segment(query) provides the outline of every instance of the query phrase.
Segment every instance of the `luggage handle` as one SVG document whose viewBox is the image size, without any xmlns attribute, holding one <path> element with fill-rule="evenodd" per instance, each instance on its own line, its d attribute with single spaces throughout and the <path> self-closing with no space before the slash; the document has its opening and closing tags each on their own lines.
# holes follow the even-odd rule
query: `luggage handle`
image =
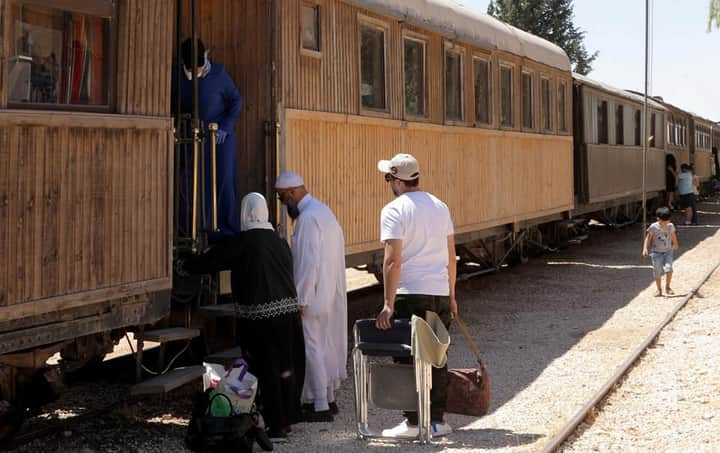
<svg viewBox="0 0 720 453">
<path fill-rule="evenodd" d="M 458 325 L 461 331 L 472 351 L 476 357 L 478 362 L 482 368 L 483 364 L 481 354 L 479 350 L 474 342 L 470 336 L 467 327 L 464 322 L 457 313 L 454 318 Z"/>
</svg>

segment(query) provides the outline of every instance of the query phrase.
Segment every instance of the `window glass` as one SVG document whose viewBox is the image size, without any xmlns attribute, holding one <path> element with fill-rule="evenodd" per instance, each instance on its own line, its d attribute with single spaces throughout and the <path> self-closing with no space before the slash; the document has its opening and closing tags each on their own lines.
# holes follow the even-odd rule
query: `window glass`
<svg viewBox="0 0 720 453">
<path fill-rule="evenodd" d="M 385 74 L 385 32 L 380 29 L 365 26 L 361 26 L 361 89 L 362 107 L 370 109 L 386 110 Z"/>
<path fill-rule="evenodd" d="M 319 15 L 319 6 L 311 4 L 302 4 L 302 45 L 304 49 L 315 51 L 320 51 Z"/>
<path fill-rule="evenodd" d="M 635 146 L 642 146 L 641 139 L 641 114 L 640 110 L 636 110 L 635 113 L 634 119 L 635 133 Z"/>
<path fill-rule="evenodd" d="M 597 125 L 598 143 L 603 144 L 608 144 L 608 128 L 607 105 L 607 101 L 599 101 L 597 107 Z"/>
<path fill-rule="evenodd" d="M 649 142 L 648 146 L 654 148 L 656 145 L 656 114 L 652 113 L 650 119 L 650 131 Z"/>
<path fill-rule="evenodd" d="M 425 80 L 425 43 L 420 41 L 407 39 L 404 42 L 405 111 L 407 115 L 418 116 L 425 116 L 425 89 L 426 85 Z"/>
<path fill-rule="evenodd" d="M 550 100 L 550 80 L 542 78 L 541 81 L 541 104 L 543 128 L 545 130 L 552 130 L 552 118 Z"/>
<path fill-rule="evenodd" d="M 509 67 L 501 67 L 500 70 L 501 96 L 501 124 L 504 126 L 514 126 L 513 99 L 513 69 Z"/>
<path fill-rule="evenodd" d="M 558 109 L 559 129 L 562 131 L 567 131 L 566 102 L 566 85 L 564 82 L 560 82 L 558 90 Z"/>
<path fill-rule="evenodd" d="M 445 89 L 446 119 L 453 121 L 461 121 L 463 117 L 462 92 L 462 56 L 460 53 L 448 50 L 445 54 Z"/>
<path fill-rule="evenodd" d="M 32 103 L 39 104 L 101 106 L 108 105 L 108 93 L 110 85 L 110 19 L 32 4 L 16 3 L 11 4 L 11 19 L 8 66 L 8 102 L 14 104 Z"/>
<path fill-rule="evenodd" d="M 534 128 L 533 95 L 533 79 L 531 74 L 527 73 L 522 73 L 522 117 L 523 121 L 522 124 L 524 128 Z"/>
<path fill-rule="evenodd" d="M 624 108 L 621 104 L 616 107 L 615 117 L 616 127 L 616 144 L 620 145 L 624 144 Z"/>
<path fill-rule="evenodd" d="M 490 113 L 491 109 L 490 67 L 489 62 L 481 59 L 474 59 L 475 90 L 476 112 L 476 122 L 484 124 L 491 124 L 491 119 Z"/>
</svg>

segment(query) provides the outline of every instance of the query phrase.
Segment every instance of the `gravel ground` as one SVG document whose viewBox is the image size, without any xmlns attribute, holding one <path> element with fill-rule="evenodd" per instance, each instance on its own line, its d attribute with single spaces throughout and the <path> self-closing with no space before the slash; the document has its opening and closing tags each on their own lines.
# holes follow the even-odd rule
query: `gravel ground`
<svg viewBox="0 0 720 453">
<path fill-rule="evenodd" d="M 661 333 L 656 343 L 630 372 L 619 387 L 603 403 L 591 426 L 585 423 L 580 426 L 577 434 L 561 449 L 565 452 L 610 451 L 631 451 L 717 452 L 720 433 L 720 365 L 717 355 L 720 350 L 720 272 L 716 272 Z"/>
<path fill-rule="evenodd" d="M 554 254 L 531 259 L 528 264 L 458 284 L 460 310 L 482 352 L 490 372 L 492 385 L 492 405 L 490 414 L 480 419 L 451 415 L 446 418 L 457 431 L 431 446 L 381 444 L 355 440 L 352 383 L 349 379 L 337 395 L 341 413 L 333 423 L 295 425 L 289 444 L 276 445 L 277 452 L 374 450 L 463 451 L 536 451 L 563 426 L 607 379 L 673 306 L 673 299 L 652 297 L 652 273 L 649 260 L 640 257 L 642 230 L 635 226 L 618 231 L 596 228 L 585 242 Z M 189 388 L 174 393 L 165 400 L 152 399 L 92 420 L 80 422 L 68 432 L 40 440 L 17 451 L 30 452 L 47 451 L 103 451 L 172 452 L 183 451 L 182 437 L 189 412 Z M 674 288 L 678 296 L 684 294 L 715 265 L 720 253 L 720 205 L 704 204 L 701 221 L 706 226 L 679 228 L 681 250 L 676 256 Z M 453 327 L 449 363 L 451 367 L 470 367 L 474 362 L 472 354 L 459 333 Z M 374 294 L 355 301 L 349 311 L 359 317 L 372 316 L 381 296 Z M 390 426 L 402 420 L 398 413 L 371 411 L 371 421 L 380 426 Z"/>
</svg>

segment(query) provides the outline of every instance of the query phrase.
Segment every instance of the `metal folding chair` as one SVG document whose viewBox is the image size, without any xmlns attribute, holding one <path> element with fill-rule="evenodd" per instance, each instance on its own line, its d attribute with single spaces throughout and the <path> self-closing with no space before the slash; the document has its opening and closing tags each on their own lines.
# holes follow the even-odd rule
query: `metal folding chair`
<svg viewBox="0 0 720 453">
<path fill-rule="evenodd" d="M 431 437 L 430 402 L 430 390 L 432 385 L 431 364 L 412 354 L 412 331 L 410 319 L 393 319 L 391 329 L 383 331 L 376 328 L 374 319 L 357 320 L 354 327 L 353 365 L 354 371 L 356 416 L 358 435 L 359 439 L 385 439 L 418 441 L 423 444 L 429 442 Z M 370 399 L 376 407 L 384 409 L 418 411 L 418 435 L 414 437 L 388 437 L 370 430 L 368 424 L 368 403 Z M 412 364 L 370 363 L 367 357 L 401 357 L 412 358 Z"/>
</svg>

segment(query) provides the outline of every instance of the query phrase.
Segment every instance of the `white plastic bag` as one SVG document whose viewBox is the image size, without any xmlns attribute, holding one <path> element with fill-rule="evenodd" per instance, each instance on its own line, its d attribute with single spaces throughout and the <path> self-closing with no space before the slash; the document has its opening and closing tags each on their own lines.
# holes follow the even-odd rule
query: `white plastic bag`
<svg viewBox="0 0 720 453">
<path fill-rule="evenodd" d="M 243 359 L 236 359 L 231 368 L 220 381 L 217 385 L 217 390 L 227 396 L 230 400 L 235 414 L 250 413 L 257 391 L 257 378 L 248 371 L 248 363 Z"/>
<path fill-rule="evenodd" d="M 220 364 L 202 362 L 205 368 L 205 372 L 203 376 L 203 391 L 214 388 L 218 385 L 224 375 L 226 374 L 224 366 Z"/>
</svg>

